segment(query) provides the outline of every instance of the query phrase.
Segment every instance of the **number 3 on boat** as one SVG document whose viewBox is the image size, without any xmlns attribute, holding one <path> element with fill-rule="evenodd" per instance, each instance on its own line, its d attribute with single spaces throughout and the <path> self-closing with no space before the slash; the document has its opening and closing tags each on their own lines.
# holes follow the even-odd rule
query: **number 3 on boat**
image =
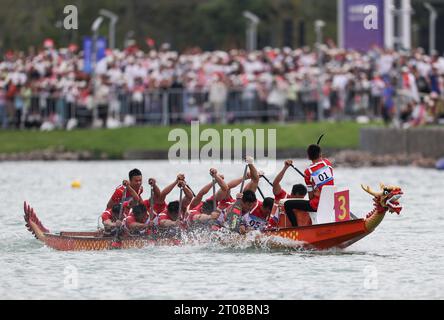
<svg viewBox="0 0 444 320">
<path fill-rule="evenodd" d="M 345 190 L 345 191 L 335 193 L 334 196 L 334 200 L 335 220 L 336 222 L 340 222 L 349 221 L 350 219 L 350 207 L 349 194 L 349 190 Z"/>
</svg>

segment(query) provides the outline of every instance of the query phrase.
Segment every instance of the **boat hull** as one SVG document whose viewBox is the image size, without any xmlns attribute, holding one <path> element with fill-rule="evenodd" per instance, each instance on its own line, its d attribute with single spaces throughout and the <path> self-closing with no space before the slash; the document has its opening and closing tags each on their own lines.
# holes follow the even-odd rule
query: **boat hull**
<svg viewBox="0 0 444 320">
<path fill-rule="evenodd" d="M 366 219 L 361 219 L 343 222 L 292 228 L 270 230 L 255 234 L 253 243 L 260 247 L 266 242 L 267 247 L 283 249 L 290 248 L 300 248 L 312 250 L 325 250 L 333 248 L 346 248 L 371 233 L 377 227 L 385 215 L 379 215 Z M 47 246 L 56 250 L 65 251 L 95 251 L 116 249 L 116 244 L 113 237 L 104 237 L 101 231 L 93 232 L 62 232 L 57 234 L 49 232 L 38 219 L 33 209 L 25 203 L 25 219 L 28 230 Z M 142 248 L 149 246 L 180 245 L 185 243 L 178 239 L 172 238 L 162 238 L 140 237 L 122 237 L 117 248 L 124 249 Z M 224 238 L 223 233 L 218 237 L 203 237 L 198 241 L 203 242 L 217 238 L 222 245 L 236 245 L 242 241 L 249 240 L 248 236 L 237 235 Z"/>
<path fill-rule="evenodd" d="M 291 228 L 264 232 L 264 235 L 279 237 L 292 240 L 302 244 L 301 246 L 308 249 L 324 250 L 332 248 L 345 248 L 352 244 L 356 241 L 370 234 L 366 228 L 366 223 L 364 219 L 360 219 L 344 222 L 309 226 L 305 227 Z"/>
<path fill-rule="evenodd" d="M 43 241 L 48 247 L 61 251 L 97 251 L 117 249 L 132 249 L 141 248 L 149 246 L 162 245 L 166 245 L 171 246 L 181 244 L 177 240 L 171 239 L 167 239 L 155 240 L 143 237 L 122 238 L 117 247 L 113 237 L 92 237 L 72 236 L 68 236 L 53 234 L 45 234 Z"/>
</svg>

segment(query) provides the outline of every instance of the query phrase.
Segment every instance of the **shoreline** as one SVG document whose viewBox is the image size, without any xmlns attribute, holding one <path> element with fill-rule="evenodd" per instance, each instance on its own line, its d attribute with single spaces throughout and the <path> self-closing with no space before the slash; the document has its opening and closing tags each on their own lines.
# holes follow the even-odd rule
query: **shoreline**
<svg viewBox="0 0 444 320">
<path fill-rule="evenodd" d="M 49 149 L 5 154 L 0 154 L 0 162 L 10 162 L 41 161 L 53 162 L 62 161 L 93 161 L 154 160 L 168 160 L 168 151 L 157 151 L 153 150 L 147 151 L 136 150 L 126 152 L 120 156 L 111 156 L 103 152 L 83 151 L 67 151 L 62 148 L 53 149 Z M 438 159 L 424 157 L 420 154 L 377 155 L 364 151 L 349 149 L 330 149 L 326 148 L 324 153 L 332 162 L 337 167 L 349 167 L 353 168 L 366 167 L 410 166 L 424 168 L 435 168 Z M 276 160 L 295 159 L 301 159 L 305 158 L 305 149 L 279 149 L 276 153 Z"/>
</svg>

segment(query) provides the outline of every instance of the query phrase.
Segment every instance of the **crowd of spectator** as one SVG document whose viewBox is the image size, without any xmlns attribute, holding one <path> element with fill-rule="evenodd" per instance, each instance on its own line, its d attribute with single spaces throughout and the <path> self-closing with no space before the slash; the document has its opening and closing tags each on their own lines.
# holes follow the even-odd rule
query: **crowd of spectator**
<svg viewBox="0 0 444 320">
<path fill-rule="evenodd" d="M 134 124 L 134 119 L 150 119 L 150 114 L 161 114 L 166 111 L 162 104 L 167 103 L 167 113 L 177 115 L 168 120 L 188 121 L 194 117 L 209 122 L 248 120 L 261 121 L 315 121 L 320 106 L 326 119 L 343 119 L 349 117 L 362 120 L 383 119 L 388 124 L 398 119 L 404 127 L 444 123 L 444 58 L 438 54 L 428 55 L 420 48 L 407 53 L 375 48 L 365 53 L 340 49 L 331 43 L 322 46 L 320 51 L 308 47 L 295 49 L 285 48 L 267 48 L 253 52 L 239 50 L 204 52 L 198 48 L 192 48 L 180 53 L 171 50 L 168 45 L 146 51 L 133 46 L 123 50 L 107 50 L 106 56 L 97 63 L 94 77 L 83 71 L 85 61 L 82 52 L 75 47 L 65 48 L 45 48 L 36 53 L 8 52 L 0 61 L 0 127 L 5 128 L 56 128 L 75 127 L 79 123 L 69 124 L 68 120 L 86 114 L 92 117 L 95 106 L 102 125 L 115 126 L 121 123 Z M 168 94 L 166 99 L 154 99 L 154 94 Z"/>
</svg>

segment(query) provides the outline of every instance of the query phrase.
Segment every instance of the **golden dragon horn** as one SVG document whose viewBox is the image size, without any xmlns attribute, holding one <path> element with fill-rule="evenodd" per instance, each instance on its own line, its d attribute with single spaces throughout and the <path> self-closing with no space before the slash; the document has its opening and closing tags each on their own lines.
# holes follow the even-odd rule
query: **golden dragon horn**
<svg viewBox="0 0 444 320">
<path fill-rule="evenodd" d="M 372 189 L 368 186 L 365 187 L 365 186 L 361 184 L 362 189 L 366 192 L 375 197 L 377 197 L 381 195 L 381 193 L 377 193 L 372 190 L 370 190 Z"/>
</svg>

